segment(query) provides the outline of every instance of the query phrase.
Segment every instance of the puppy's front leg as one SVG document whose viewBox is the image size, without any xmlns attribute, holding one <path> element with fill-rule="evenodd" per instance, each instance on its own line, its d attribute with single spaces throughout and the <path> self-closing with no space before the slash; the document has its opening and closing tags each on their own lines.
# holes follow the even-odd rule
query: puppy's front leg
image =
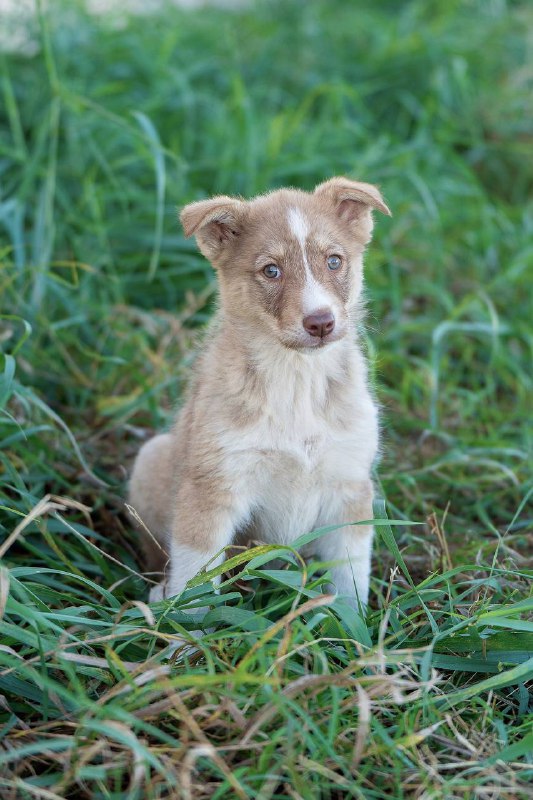
<svg viewBox="0 0 533 800">
<path fill-rule="evenodd" d="M 331 533 L 318 540 L 317 552 L 321 559 L 331 561 L 343 561 L 331 569 L 332 579 L 338 594 L 348 596 L 354 608 L 358 608 L 360 603 L 365 608 L 368 600 L 373 535 L 374 531 L 372 525 L 349 525 Z M 337 497 L 340 501 L 336 514 L 332 512 L 326 524 L 349 523 L 373 519 L 372 503 L 373 497 L 372 482 L 368 480 L 345 485 L 337 492 Z"/>
<path fill-rule="evenodd" d="M 185 481 L 181 486 L 178 495 L 171 532 L 170 545 L 170 567 L 168 579 L 164 587 L 156 587 L 150 599 L 159 599 L 163 596 L 170 597 L 180 594 L 185 588 L 187 583 L 209 562 L 209 570 L 223 562 L 225 555 L 221 550 L 230 544 L 238 528 L 243 525 L 249 514 L 246 499 L 224 488 L 222 482 L 211 481 L 206 485 L 202 482 Z"/>
</svg>

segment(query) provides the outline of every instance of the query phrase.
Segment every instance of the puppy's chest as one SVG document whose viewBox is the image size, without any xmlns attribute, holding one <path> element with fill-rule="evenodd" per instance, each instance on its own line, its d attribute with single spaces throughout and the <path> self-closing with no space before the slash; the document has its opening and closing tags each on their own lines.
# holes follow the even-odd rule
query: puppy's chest
<svg viewBox="0 0 533 800">
<path fill-rule="evenodd" d="M 326 420 L 315 414 L 308 408 L 300 404 L 282 414 L 278 414 L 276 410 L 261 420 L 254 431 L 250 431 L 250 439 L 255 449 L 272 459 L 284 462 L 291 460 L 295 462 L 294 467 L 298 466 L 304 469 L 314 468 L 321 459 L 326 451 L 331 448 L 333 441 L 332 432 Z"/>
<path fill-rule="evenodd" d="M 253 471 L 275 471 L 291 480 L 295 480 L 298 475 L 304 476 L 309 473 L 317 473 L 324 465 L 326 455 L 331 453 L 346 435 L 350 426 L 349 411 L 345 415 L 346 430 L 342 431 L 333 422 L 326 380 L 309 375 L 285 384 L 281 381 L 273 383 L 268 389 L 265 400 L 255 421 L 237 434 L 231 442 L 231 431 L 224 437 L 230 451 L 240 455 Z"/>
</svg>

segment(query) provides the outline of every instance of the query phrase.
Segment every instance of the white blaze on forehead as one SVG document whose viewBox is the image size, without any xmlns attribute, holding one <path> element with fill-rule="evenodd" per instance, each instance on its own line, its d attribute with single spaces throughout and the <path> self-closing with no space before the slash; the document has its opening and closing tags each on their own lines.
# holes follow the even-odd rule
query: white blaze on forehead
<svg viewBox="0 0 533 800">
<path fill-rule="evenodd" d="M 305 248 L 305 243 L 310 231 L 310 227 L 308 221 L 302 211 L 296 207 L 290 207 L 288 211 L 287 218 L 289 230 L 299 243 L 301 249 L 303 262 L 305 270 L 305 282 L 302 299 L 304 316 L 320 310 L 330 310 L 334 312 L 336 306 L 334 298 L 314 276 L 309 265 Z"/>
<path fill-rule="evenodd" d="M 305 251 L 305 241 L 309 233 L 309 227 L 308 222 L 301 210 L 295 207 L 291 207 L 288 211 L 288 223 L 290 231 L 298 241 L 302 250 L 304 262 L 308 267 Z"/>
</svg>

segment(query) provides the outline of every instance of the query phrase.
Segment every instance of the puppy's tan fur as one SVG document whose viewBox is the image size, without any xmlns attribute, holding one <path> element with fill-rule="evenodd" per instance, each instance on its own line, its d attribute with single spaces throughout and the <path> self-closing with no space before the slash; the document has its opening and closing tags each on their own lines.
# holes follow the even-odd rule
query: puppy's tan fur
<svg viewBox="0 0 533 800">
<path fill-rule="evenodd" d="M 234 540 L 249 539 L 287 543 L 318 526 L 348 524 L 318 540 L 312 548 L 321 559 L 338 561 L 331 574 L 338 591 L 363 604 L 367 602 L 373 527 L 347 525 L 372 518 L 372 489 L 370 471 L 378 446 L 377 411 L 367 385 L 367 367 L 354 331 L 360 308 L 363 252 L 372 235 L 372 209 L 390 213 L 376 187 L 336 177 L 318 186 L 312 194 L 287 188 L 247 201 L 230 197 L 218 197 L 186 206 L 180 215 L 186 236 L 195 235 L 200 249 L 218 271 L 221 303 L 198 361 L 190 391 L 172 432 L 157 436 L 142 447 L 135 463 L 130 486 L 130 501 L 150 531 L 170 555 L 167 581 L 151 598 L 180 593 L 197 571 Z M 144 545 L 151 569 L 164 567 L 163 552 L 145 535 Z M 333 331 L 319 335 L 308 326 L 319 314 L 335 321 Z M 271 277 L 273 264 L 280 274 Z"/>
</svg>

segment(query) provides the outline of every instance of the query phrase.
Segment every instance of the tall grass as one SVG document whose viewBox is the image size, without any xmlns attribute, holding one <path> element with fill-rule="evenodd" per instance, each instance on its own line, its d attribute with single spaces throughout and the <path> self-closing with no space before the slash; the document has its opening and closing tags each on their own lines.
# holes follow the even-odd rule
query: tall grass
<svg viewBox="0 0 533 800">
<path fill-rule="evenodd" d="M 151 15 L 90 15 L 79 3 L 54 2 L 26 23 L 27 53 L 6 52 L 1 56 L 0 151 L 0 558 L 0 796 L 7 798 L 374 798 L 516 798 L 528 796 L 533 745 L 529 683 L 533 673 L 529 427 L 531 308 L 528 280 L 533 262 L 531 68 L 531 7 L 521 2 L 359 2 L 293 0 L 189 11 L 163 5 Z M 242 568 L 214 594 L 209 574 L 199 577 L 180 598 L 150 606 L 135 534 L 123 507 L 127 470 L 141 441 L 170 422 L 185 382 L 196 332 L 210 316 L 216 290 L 212 270 L 178 228 L 174 206 L 217 192 L 250 195 L 286 184 L 305 187 L 342 172 L 380 185 L 395 216 L 379 222 L 366 265 L 368 312 L 365 336 L 383 421 L 383 454 L 377 475 L 381 493 L 371 609 L 365 620 L 324 592 L 328 576 L 283 548 L 256 549 L 238 555 Z M 169 662 L 167 644 L 198 626 L 208 631 L 198 652 Z"/>
</svg>

